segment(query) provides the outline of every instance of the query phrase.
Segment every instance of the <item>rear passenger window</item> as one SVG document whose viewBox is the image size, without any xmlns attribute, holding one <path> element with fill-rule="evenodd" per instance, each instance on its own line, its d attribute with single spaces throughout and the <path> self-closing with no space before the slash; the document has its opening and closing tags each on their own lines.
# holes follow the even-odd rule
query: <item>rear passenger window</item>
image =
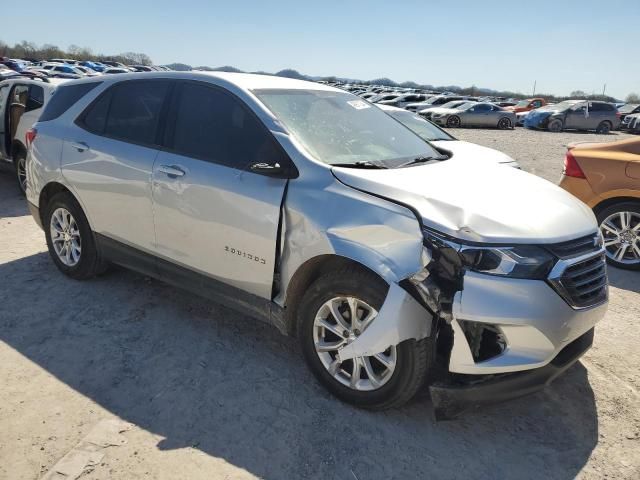
<svg viewBox="0 0 640 480">
<path fill-rule="evenodd" d="M 29 96 L 27 102 L 25 111 L 30 111 L 35 110 L 41 108 L 44 104 L 44 91 L 42 87 L 37 85 L 31 85 L 29 89 Z"/>
<path fill-rule="evenodd" d="M 39 121 L 47 121 L 55 119 L 64 113 L 83 96 L 100 84 L 100 82 L 94 82 L 90 83 L 83 83 L 75 85 L 66 85 L 58 87 L 54 92 L 50 100 L 45 107 L 40 117 Z"/>
<path fill-rule="evenodd" d="M 155 144 L 156 136 L 162 107 L 168 91 L 169 81 L 131 81 L 121 83 L 115 87 L 112 96 L 104 132 L 106 136 L 142 144 Z"/>
<path fill-rule="evenodd" d="M 101 95 L 89 108 L 85 114 L 83 119 L 81 122 L 83 127 L 91 132 L 99 135 L 103 135 L 105 130 L 107 116 L 111 100 L 113 90 L 109 90 Z"/>
<path fill-rule="evenodd" d="M 217 163 L 233 168 L 246 169 L 250 163 L 270 161 L 282 155 L 271 135 L 253 114 L 239 100 L 219 89 L 191 83 L 182 84 L 181 91 L 174 103 L 175 124 L 168 134 L 167 142 L 176 153 Z"/>
</svg>

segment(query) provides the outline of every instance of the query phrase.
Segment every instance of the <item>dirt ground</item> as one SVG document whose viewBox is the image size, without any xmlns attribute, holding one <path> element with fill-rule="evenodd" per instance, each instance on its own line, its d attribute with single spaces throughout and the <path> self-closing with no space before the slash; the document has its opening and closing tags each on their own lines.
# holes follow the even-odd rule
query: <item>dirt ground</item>
<svg viewBox="0 0 640 480">
<path fill-rule="evenodd" d="M 604 321 L 597 328 L 594 346 L 581 361 L 544 392 L 523 399 L 473 412 L 451 422 L 434 423 L 428 398 L 424 395 L 406 408 L 377 414 L 356 409 L 335 400 L 312 379 L 294 343 L 269 327 L 164 284 L 121 269 L 89 282 L 76 282 L 61 275 L 49 259 L 43 235 L 30 216 L 11 175 L 0 173 L 0 478 L 5 480 L 49 478 L 70 479 L 88 463 L 83 479 L 287 479 L 310 478 L 357 480 L 384 479 L 486 479 L 490 478 L 563 479 L 640 478 L 640 274 L 610 269 L 610 308 Z M 566 142 L 623 138 L 618 135 L 549 134 L 519 130 L 512 131 L 458 130 L 455 136 L 502 149 L 517 158 L 526 169 L 553 181 L 559 177 Z"/>
</svg>

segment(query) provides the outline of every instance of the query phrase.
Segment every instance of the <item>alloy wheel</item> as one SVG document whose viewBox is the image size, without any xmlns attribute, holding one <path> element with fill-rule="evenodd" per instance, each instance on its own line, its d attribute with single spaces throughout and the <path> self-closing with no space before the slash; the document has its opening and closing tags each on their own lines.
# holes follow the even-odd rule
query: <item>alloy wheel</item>
<svg viewBox="0 0 640 480">
<path fill-rule="evenodd" d="M 614 213 L 605 218 L 601 224 L 600 229 L 604 239 L 604 245 L 607 257 L 620 263 L 631 265 L 640 264 L 640 214 L 633 212 L 624 211 Z"/>
<path fill-rule="evenodd" d="M 26 192 L 27 175 L 26 174 L 26 162 L 25 158 L 20 157 L 16 159 L 16 172 L 20 188 L 24 192 Z"/>
<path fill-rule="evenodd" d="M 397 356 L 396 347 L 391 345 L 386 351 L 370 356 L 362 356 L 340 362 L 337 356 L 339 350 L 352 342 L 365 331 L 378 314 L 377 310 L 361 300 L 350 296 L 332 298 L 323 304 L 316 314 L 313 327 L 313 339 L 316 353 L 327 371 L 333 378 L 345 386 L 358 391 L 368 391 L 377 390 L 387 383 L 392 376 L 396 365 Z"/>
<path fill-rule="evenodd" d="M 511 123 L 509 119 L 505 118 L 503 118 L 499 120 L 498 124 L 498 128 L 501 129 L 507 129 L 511 127 Z"/>
<path fill-rule="evenodd" d="M 80 261 L 81 251 L 81 239 L 78 225 L 71 213 L 63 207 L 56 209 L 53 213 L 50 220 L 50 229 L 51 241 L 55 252 L 59 260 L 65 265 L 69 267 L 74 267 Z"/>
</svg>

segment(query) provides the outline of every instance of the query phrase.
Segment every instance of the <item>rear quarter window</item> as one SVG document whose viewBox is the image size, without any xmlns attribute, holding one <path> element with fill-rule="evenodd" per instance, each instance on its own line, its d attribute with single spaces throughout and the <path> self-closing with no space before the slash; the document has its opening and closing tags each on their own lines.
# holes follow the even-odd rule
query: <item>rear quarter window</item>
<svg viewBox="0 0 640 480">
<path fill-rule="evenodd" d="M 55 90 L 50 100 L 45 107 L 39 121 L 48 121 L 56 119 L 64 113 L 74 104 L 90 91 L 97 87 L 102 82 L 92 82 L 73 85 L 62 85 Z"/>
</svg>

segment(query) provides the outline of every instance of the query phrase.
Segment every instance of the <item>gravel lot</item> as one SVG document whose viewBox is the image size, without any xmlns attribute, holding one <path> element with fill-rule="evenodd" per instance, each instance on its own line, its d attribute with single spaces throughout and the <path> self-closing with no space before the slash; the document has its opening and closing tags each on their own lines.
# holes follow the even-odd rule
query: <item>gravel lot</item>
<svg viewBox="0 0 640 480">
<path fill-rule="evenodd" d="M 561 479 L 640 478 L 640 329 L 640 275 L 610 269 L 610 309 L 597 330 L 594 348 L 577 365 L 545 391 L 524 399 L 474 412 L 452 422 L 434 423 L 428 398 L 424 396 L 405 408 L 382 413 L 365 412 L 340 403 L 323 390 L 310 376 L 295 345 L 267 326 L 156 281 L 119 269 L 90 282 L 76 282 L 60 275 L 47 255 L 44 235 L 33 222 L 10 174 L 0 174 L 0 479 L 70 478 L 87 463 L 92 464 L 82 479 L 219 479 L 254 478 L 281 479 L 314 478 L 352 480 L 434 478 L 441 479 L 532 478 Z M 518 129 L 514 131 L 455 130 L 456 137 L 503 150 L 517 159 L 525 169 L 555 182 L 559 176 L 566 143 L 577 141 L 611 141 L 622 135 L 554 134 Z M 119 419 L 132 425 L 110 431 L 104 421 Z"/>
</svg>

